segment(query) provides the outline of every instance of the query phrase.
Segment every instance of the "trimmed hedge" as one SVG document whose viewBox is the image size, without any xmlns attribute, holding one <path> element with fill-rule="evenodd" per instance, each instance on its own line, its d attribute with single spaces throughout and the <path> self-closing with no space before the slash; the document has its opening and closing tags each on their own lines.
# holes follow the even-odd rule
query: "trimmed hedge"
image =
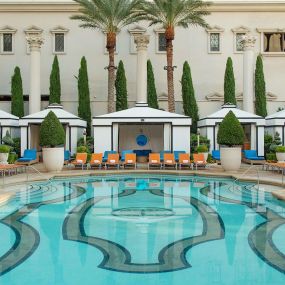
<svg viewBox="0 0 285 285">
<path fill-rule="evenodd" d="M 226 104 L 228 103 L 236 105 L 235 90 L 235 81 L 233 67 L 233 63 L 231 58 L 229 57 L 228 57 L 226 65 L 226 68 L 224 78 L 224 103 Z"/>
<path fill-rule="evenodd" d="M 257 58 L 256 62 L 255 79 L 255 106 L 256 114 L 260 116 L 265 117 L 267 116 L 266 95 L 266 86 L 264 77 L 262 56 L 261 58 L 260 54 Z"/>
<path fill-rule="evenodd" d="M 159 107 L 158 103 L 157 94 L 155 83 L 155 81 L 152 64 L 150 60 L 148 60 L 147 63 L 147 98 L 148 106 L 152 108 L 158 109 Z"/>
<path fill-rule="evenodd" d="M 64 129 L 62 125 L 56 116 L 51 110 L 45 118 L 40 127 L 40 145 L 44 147 L 54 147 L 65 144 L 65 133 Z"/>
<path fill-rule="evenodd" d="M 123 110 L 128 109 L 127 92 L 127 81 L 126 79 L 124 65 L 122 61 L 120 60 L 117 71 L 116 76 L 115 84 L 116 96 L 116 111 L 120 111 Z"/>
<path fill-rule="evenodd" d="M 244 137 L 245 137 L 243 129 L 240 123 L 232 111 L 231 112 L 230 110 L 221 123 L 219 127 L 217 138 L 218 144 L 223 145 L 225 145 L 231 147 L 241 145 L 243 145 L 244 141 Z"/>
<path fill-rule="evenodd" d="M 15 67 L 14 74 L 11 79 L 11 114 L 12 114 L 20 118 L 24 116 L 24 107 L 23 90 L 21 74 L 19 66 Z"/>
<path fill-rule="evenodd" d="M 61 102 L 61 88 L 60 75 L 59 64 L 57 56 L 55 56 L 54 59 L 52 66 L 52 70 L 50 76 L 50 85 L 49 89 L 50 93 L 49 100 L 49 104 L 51 104 L 55 103 L 60 104 Z"/>
</svg>

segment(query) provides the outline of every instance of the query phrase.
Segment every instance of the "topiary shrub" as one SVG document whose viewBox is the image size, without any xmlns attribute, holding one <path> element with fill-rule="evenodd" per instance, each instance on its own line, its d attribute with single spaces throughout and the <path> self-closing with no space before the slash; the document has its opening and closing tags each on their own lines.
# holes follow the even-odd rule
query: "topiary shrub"
<svg viewBox="0 0 285 285">
<path fill-rule="evenodd" d="M 12 147 L 14 146 L 14 142 L 13 139 L 12 139 L 10 134 L 8 130 L 7 129 L 6 134 L 2 139 L 2 141 L 4 144 L 9 146 Z"/>
<path fill-rule="evenodd" d="M 275 150 L 276 154 L 277 152 L 280 153 L 285 153 L 285 146 L 277 146 Z"/>
<path fill-rule="evenodd" d="M 217 138 L 218 144 L 223 145 L 225 145 L 229 147 L 235 147 L 233 146 L 243 145 L 244 141 L 244 137 L 245 137 L 243 129 L 240 123 L 232 111 L 231 112 L 230 110 L 221 123 L 219 127 Z"/>
<path fill-rule="evenodd" d="M 197 146 L 197 152 L 199 153 L 203 153 L 208 152 L 208 147 L 205 145 L 201 145 Z"/>
<path fill-rule="evenodd" d="M 21 154 L 21 140 L 18 136 L 17 138 L 13 138 L 14 146 L 13 145 L 13 150 L 19 157 Z"/>
<path fill-rule="evenodd" d="M 51 148 L 62 145 L 65 143 L 65 132 L 62 125 L 56 116 L 51 110 L 45 118 L 40 127 L 40 145 L 43 147 Z"/>
<path fill-rule="evenodd" d="M 273 141 L 273 139 L 272 135 L 271 135 L 267 133 L 265 133 L 264 138 L 264 153 L 269 153 L 270 151 L 270 147 Z"/>
<path fill-rule="evenodd" d="M 273 141 L 272 142 L 269 149 L 271 153 L 272 152 L 275 153 L 276 151 L 276 147 L 280 145 L 281 145 L 281 141 L 280 134 L 277 132 L 275 132 Z"/>
</svg>

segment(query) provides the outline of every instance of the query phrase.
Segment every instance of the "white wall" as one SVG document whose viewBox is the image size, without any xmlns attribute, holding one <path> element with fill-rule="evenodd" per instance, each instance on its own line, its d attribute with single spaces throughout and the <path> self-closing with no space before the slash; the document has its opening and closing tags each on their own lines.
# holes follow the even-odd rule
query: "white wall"
<svg viewBox="0 0 285 285">
<path fill-rule="evenodd" d="M 185 152 L 190 153 L 190 127 L 184 126 L 173 126 L 173 139 L 172 137 L 173 143 L 173 151 L 182 150 L 187 151 Z"/>
</svg>

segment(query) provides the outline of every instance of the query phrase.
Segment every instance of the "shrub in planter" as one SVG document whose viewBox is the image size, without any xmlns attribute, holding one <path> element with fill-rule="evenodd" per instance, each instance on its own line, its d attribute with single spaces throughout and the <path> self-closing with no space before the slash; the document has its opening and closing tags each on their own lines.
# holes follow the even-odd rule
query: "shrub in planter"
<svg viewBox="0 0 285 285">
<path fill-rule="evenodd" d="M 218 143 L 222 146 L 221 151 L 221 164 L 225 171 L 234 171 L 239 169 L 241 164 L 241 150 L 240 146 L 244 144 L 244 132 L 242 127 L 240 123 L 232 111 L 230 110 L 221 123 L 219 127 L 217 138 Z"/>
<path fill-rule="evenodd" d="M 11 148 L 9 146 L 5 145 L 0 145 L 0 164 L 7 164 L 9 153 Z"/>
<path fill-rule="evenodd" d="M 87 147 L 85 146 L 80 146 L 78 147 L 77 148 L 77 153 L 89 153 L 89 151 Z"/>
<path fill-rule="evenodd" d="M 191 134 L 191 140 L 190 138 L 191 144 L 191 150 L 190 152 L 192 153 L 196 151 L 196 149 L 198 142 L 198 138 L 197 134 Z M 208 137 L 202 136 L 200 134 L 199 139 L 200 145 L 206 145 L 208 148 L 209 150 L 210 146 L 210 140 L 206 138 Z"/>
<path fill-rule="evenodd" d="M 14 152 L 10 152 L 12 153 L 9 153 L 8 159 L 8 163 L 10 164 L 14 164 L 17 159 L 18 159 L 18 155 Z"/>
<path fill-rule="evenodd" d="M 86 145 L 88 149 L 88 152 L 93 153 L 94 145 L 94 138 L 91 136 L 87 136 L 86 139 Z M 84 137 L 80 137 L 78 141 L 77 140 L 77 144 L 78 148 L 80 146 L 84 146 Z"/>
<path fill-rule="evenodd" d="M 274 153 L 266 153 L 266 160 L 270 162 L 276 162 L 277 161 L 276 154 Z"/>
<path fill-rule="evenodd" d="M 278 161 L 285 161 L 285 146 L 278 146 L 275 148 L 276 156 Z"/>
<path fill-rule="evenodd" d="M 208 158 L 208 147 L 205 145 L 200 145 L 198 146 L 197 147 L 197 151 L 198 153 L 202 153 L 204 154 L 204 158 L 206 162 Z"/>
<path fill-rule="evenodd" d="M 43 148 L 43 161 L 45 166 L 48 171 L 59 171 L 62 169 L 64 161 L 64 149 L 62 146 L 65 142 L 65 133 L 63 127 L 58 119 L 54 113 L 50 111 L 42 123 L 40 129 L 40 144 Z"/>
<path fill-rule="evenodd" d="M 285 146 L 277 146 L 275 150 L 276 152 L 277 154 L 277 152 L 281 153 L 285 153 Z"/>
</svg>

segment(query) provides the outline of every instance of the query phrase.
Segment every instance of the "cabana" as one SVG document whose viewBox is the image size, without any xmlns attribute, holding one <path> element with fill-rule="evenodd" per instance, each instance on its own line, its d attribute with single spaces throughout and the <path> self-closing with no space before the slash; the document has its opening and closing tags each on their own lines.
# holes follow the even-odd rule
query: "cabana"
<svg viewBox="0 0 285 285">
<path fill-rule="evenodd" d="M 137 106 L 129 109 L 112 113 L 94 117 L 93 120 L 94 135 L 96 139 L 94 141 L 94 150 L 97 152 L 103 152 L 106 150 L 112 150 L 120 152 L 123 150 L 135 150 L 139 155 L 145 151 L 159 152 L 165 150 L 169 151 L 182 150 L 190 153 L 190 136 L 191 118 L 183 115 L 177 114 L 155 109 L 145 106 L 139 106 L 137 103 Z"/>
<path fill-rule="evenodd" d="M 44 119 L 50 111 L 53 111 L 63 126 L 66 134 L 66 138 L 65 149 L 70 151 L 72 154 L 76 152 L 77 142 L 78 139 L 83 136 L 83 133 L 87 125 L 86 121 L 82 120 L 77 116 L 64 110 L 62 106 L 57 104 L 52 104 L 45 109 L 41 111 L 24 117 L 19 120 L 19 125 L 21 129 L 21 155 L 23 155 L 25 149 L 36 149 L 40 152 L 39 139 L 39 130 L 40 126 Z"/>
<path fill-rule="evenodd" d="M 279 133 L 281 140 L 283 146 L 285 143 L 285 110 L 282 110 L 266 117 L 265 119 L 266 121 L 266 132 L 267 132 L 272 135 L 273 135 L 277 132 Z"/>
<path fill-rule="evenodd" d="M 2 110 L 0 110 L 0 134 L 1 142 L 6 133 L 8 130 L 12 138 L 19 137 L 20 137 L 19 124 L 19 119 L 18 117 L 11 114 Z"/>
<path fill-rule="evenodd" d="M 256 150 L 258 156 L 264 156 L 264 135 L 265 119 L 262 117 L 239 109 L 234 105 L 224 104 L 220 110 L 198 121 L 198 126 L 200 130 L 200 134 L 207 137 L 210 141 L 210 151 L 220 148 L 217 142 L 217 136 L 219 125 L 228 112 L 232 111 L 242 125 L 245 133 L 245 141 L 243 149 L 247 149 Z"/>
</svg>

